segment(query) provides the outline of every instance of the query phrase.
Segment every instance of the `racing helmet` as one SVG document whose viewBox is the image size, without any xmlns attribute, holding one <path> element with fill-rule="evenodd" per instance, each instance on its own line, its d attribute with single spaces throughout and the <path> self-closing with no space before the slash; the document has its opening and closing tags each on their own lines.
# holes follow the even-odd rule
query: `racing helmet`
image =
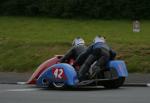
<svg viewBox="0 0 150 103">
<path fill-rule="evenodd" d="M 85 43 L 84 40 L 80 37 L 78 37 L 74 39 L 72 43 L 73 46 L 82 45 L 86 44 Z"/>
<path fill-rule="evenodd" d="M 99 42 L 104 43 L 105 43 L 105 38 L 102 36 L 96 36 L 93 41 L 95 43 Z"/>
</svg>

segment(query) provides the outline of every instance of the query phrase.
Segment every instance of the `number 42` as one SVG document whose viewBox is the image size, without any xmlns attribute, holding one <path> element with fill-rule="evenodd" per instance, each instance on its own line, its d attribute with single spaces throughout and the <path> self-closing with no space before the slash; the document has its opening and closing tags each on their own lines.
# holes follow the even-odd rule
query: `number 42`
<svg viewBox="0 0 150 103">
<path fill-rule="evenodd" d="M 62 79 L 63 77 L 62 76 L 64 72 L 64 71 L 65 70 L 56 68 L 54 71 L 54 75 L 56 79 L 57 78 Z"/>
</svg>

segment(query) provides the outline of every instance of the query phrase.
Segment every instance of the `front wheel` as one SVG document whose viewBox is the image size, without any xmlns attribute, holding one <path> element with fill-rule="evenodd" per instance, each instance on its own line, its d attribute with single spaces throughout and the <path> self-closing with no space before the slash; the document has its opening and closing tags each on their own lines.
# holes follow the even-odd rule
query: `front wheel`
<svg viewBox="0 0 150 103">
<path fill-rule="evenodd" d="M 64 88 L 65 86 L 66 85 L 62 82 L 53 82 L 52 85 L 56 88 Z"/>
<path fill-rule="evenodd" d="M 106 81 L 108 82 L 103 82 L 102 84 L 105 88 L 114 89 L 118 88 L 123 85 L 125 81 L 125 77 L 121 77 L 119 78 L 114 80 Z"/>
</svg>

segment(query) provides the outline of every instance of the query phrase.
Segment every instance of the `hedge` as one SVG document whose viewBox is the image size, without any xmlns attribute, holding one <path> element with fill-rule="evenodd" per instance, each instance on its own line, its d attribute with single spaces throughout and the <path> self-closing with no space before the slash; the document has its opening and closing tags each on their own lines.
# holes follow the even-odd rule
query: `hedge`
<svg viewBox="0 0 150 103">
<path fill-rule="evenodd" d="M 112 19 L 116 19 L 120 18 L 127 19 L 150 19 L 150 0 L 0 0 L 0 15 L 14 15 L 33 16 L 46 16 L 62 18 L 74 18 L 78 17 L 91 18 Z"/>
</svg>

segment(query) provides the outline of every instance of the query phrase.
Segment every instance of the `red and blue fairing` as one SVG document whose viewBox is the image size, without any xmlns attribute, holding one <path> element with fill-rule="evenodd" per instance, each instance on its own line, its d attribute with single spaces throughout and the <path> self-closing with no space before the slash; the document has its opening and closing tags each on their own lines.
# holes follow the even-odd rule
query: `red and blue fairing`
<svg viewBox="0 0 150 103">
<path fill-rule="evenodd" d="M 107 87 L 111 87 L 110 86 L 105 84 L 109 84 L 111 80 L 113 82 L 115 82 L 110 84 L 114 85 L 111 85 L 112 88 L 121 86 L 123 83 L 126 77 L 128 77 L 128 72 L 125 64 L 124 61 L 120 60 L 115 60 L 109 61 L 108 66 L 109 67 L 105 68 L 109 70 L 103 71 L 104 77 L 101 77 L 97 79 L 91 79 L 79 82 L 77 74 L 75 69 L 71 65 L 73 64 L 74 60 L 70 59 L 68 63 L 59 63 L 59 61 L 62 56 L 56 56 L 46 61 L 40 65 L 27 82 L 27 84 L 35 84 L 40 87 L 48 87 L 52 84 L 55 87 L 63 87 L 63 85 L 66 86 L 77 86 L 87 85 L 95 82 L 96 84 L 99 82 L 104 83 L 103 85 Z M 116 82 L 117 80 L 122 82 Z M 117 85 L 115 84 L 120 83 Z M 91 76 L 90 74 L 89 76 Z M 92 70 L 92 67 L 91 68 Z"/>
<path fill-rule="evenodd" d="M 36 84 L 36 81 L 41 74 L 42 72 L 43 74 L 43 71 L 55 64 L 57 64 L 62 56 L 60 55 L 61 56 L 56 56 L 48 60 L 47 60 L 40 65 L 32 75 L 27 82 L 27 84 Z"/>
<path fill-rule="evenodd" d="M 64 63 L 59 63 L 61 64 L 56 64 L 50 67 L 43 72 L 39 77 L 36 82 L 37 85 L 41 87 L 42 85 L 42 87 L 46 87 L 53 83 L 54 82 L 60 82 L 66 84 L 64 85 L 72 86 L 76 86 L 79 81 L 77 75 L 76 71 L 75 70 L 71 65 Z"/>
</svg>

